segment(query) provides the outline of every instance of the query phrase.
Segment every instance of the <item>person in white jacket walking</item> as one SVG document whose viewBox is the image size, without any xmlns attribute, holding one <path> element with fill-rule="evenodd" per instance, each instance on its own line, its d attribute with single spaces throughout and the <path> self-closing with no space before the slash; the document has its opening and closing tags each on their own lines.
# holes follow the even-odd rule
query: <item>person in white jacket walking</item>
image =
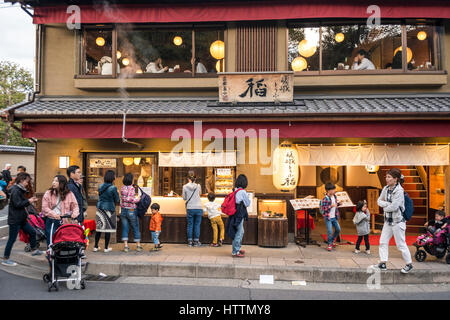
<svg viewBox="0 0 450 320">
<path fill-rule="evenodd" d="M 404 190 L 401 185 L 403 181 L 403 177 L 400 170 L 396 168 L 392 168 L 386 175 L 386 182 L 387 184 L 383 189 L 377 202 L 379 206 L 383 208 L 384 214 L 384 223 L 380 239 L 379 249 L 380 263 L 376 266 L 382 270 L 386 270 L 386 264 L 388 260 L 389 244 L 390 239 L 394 236 L 397 248 L 401 253 L 406 266 L 401 269 L 401 272 L 406 274 L 413 269 L 411 255 L 405 240 L 406 222 L 401 211 L 405 211 L 404 198 Z"/>
</svg>

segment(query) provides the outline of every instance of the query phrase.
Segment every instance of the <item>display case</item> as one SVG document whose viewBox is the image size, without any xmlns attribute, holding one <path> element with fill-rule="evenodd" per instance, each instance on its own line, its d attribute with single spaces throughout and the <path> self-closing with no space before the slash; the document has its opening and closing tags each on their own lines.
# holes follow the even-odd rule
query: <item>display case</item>
<svg viewBox="0 0 450 320">
<path fill-rule="evenodd" d="M 287 218 L 286 209 L 286 201 L 284 200 L 259 199 L 258 199 L 258 218 L 276 218 L 280 219 Z"/>
<path fill-rule="evenodd" d="M 226 195 L 232 192 L 233 191 L 234 183 L 234 175 L 235 177 L 234 168 L 232 167 L 227 167 L 225 168 L 215 168 L 215 176 L 214 191 L 216 195 Z"/>
</svg>

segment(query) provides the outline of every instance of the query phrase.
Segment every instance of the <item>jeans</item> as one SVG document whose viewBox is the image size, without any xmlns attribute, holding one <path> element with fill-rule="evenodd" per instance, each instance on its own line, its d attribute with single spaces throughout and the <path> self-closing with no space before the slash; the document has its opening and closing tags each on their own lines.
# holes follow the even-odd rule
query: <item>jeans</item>
<svg viewBox="0 0 450 320">
<path fill-rule="evenodd" d="M 358 238 L 356 244 L 355 249 L 359 250 L 360 249 L 360 245 L 362 241 L 363 237 L 364 238 L 364 242 L 365 244 L 366 250 L 370 250 L 369 235 L 369 234 L 362 236 L 358 236 Z"/>
<path fill-rule="evenodd" d="M 28 222 L 22 225 L 20 224 L 13 224 L 9 225 L 9 236 L 8 241 L 5 248 L 4 254 L 4 258 L 9 259 L 13 245 L 16 240 L 19 233 L 20 228 L 21 229 L 29 235 L 30 239 L 30 246 L 32 250 L 38 249 L 37 248 L 36 233 L 34 229 L 32 228 Z"/>
<path fill-rule="evenodd" d="M 335 218 L 331 218 L 329 221 L 326 217 L 325 220 L 325 222 L 327 230 L 327 241 L 329 245 L 331 245 L 339 235 L 341 229 L 337 219 Z M 334 225 L 335 231 L 333 235 L 332 233 L 332 228 Z"/>
<path fill-rule="evenodd" d="M 151 231 L 152 239 L 155 245 L 156 245 L 160 244 L 159 240 L 159 236 L 161 233 L 161 231 Z"/>
<path fill-rule="evenodd" d="M 200 227 L 202 219 L 203 214 L 203 210 L 201 209 L 187 209 L 187 235 L 188 241 L 193 241 L 191 240 L 194 239 L 194 241 L 198 241 L 200 236 Z M 194 238 L 193 238 L 193 234 L 194 234 Z"/>
<path fill-rule="evenodd" d="M 232 254 L 234 255 L 238 253 L 239 253 L 240 249 L 241 249 L 242 241 L 244 233 L 244 228 L 243 226 L 244 220 L 243 218 L 241 222 L 239 225 L 234 238 L 232 242 Z"/>
<path fill-rule="evenodd" d="M 47 240 L 47 247 L 50 245 L 52 237 L 55 232 L 61 225 L 61 220 L 52 219 L 47 217 L 45 223 L 45 233 Z M 53 229 L 52 227 L 53 224 Z"/>
<path fill-rule="evenodd" d="M 220 240 L 224 240 L 224 235 L 225 231 L 224 228 L 224 224 L 222 220 L 221 216 L 217 216 L 213 218 L 209 220 L 211 221 L 210 222 L 213 230 L 213 244 L 217 244 L 218 240 L 218 227 L 220 230 Z"/>
<path fill-rule="evenodd" d="M 134 237 L 134 241 L 136 242 L 140 242 L 139 220 L 136 214 L 134 209 L 121 208 L 121 212 L 120 217 L 122 224 L 122 241 L 128 241 L 128 237 L 130 225 L 132 229 Z"/>
</svg>

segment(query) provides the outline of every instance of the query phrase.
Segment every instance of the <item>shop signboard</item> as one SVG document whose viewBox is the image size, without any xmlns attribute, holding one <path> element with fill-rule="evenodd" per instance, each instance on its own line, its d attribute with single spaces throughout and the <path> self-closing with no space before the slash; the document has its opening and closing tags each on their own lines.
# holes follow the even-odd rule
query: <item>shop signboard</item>
<svg viewBox="0 0 450 320">
<path fill-rule="evenodd" d="M 338 207 L 351 207 L 355 206 L 347 193 L 348 192 L 342 191 L 340 192 L 336 192 L 336 194 L 337 200 L 342 202 L 340 206 Z"/>
<path fill-rule="evenodd" d="M 313 196 L 309 196 L 301 199 L 296 199 L 290 200 L 292 207 L 293 205 L 294 210 L 311 209 L 316 209 L 320 207 L 320 200 L 313 197 Z"/>
<path fill-rule="evenodd" d="M 98 159 L 92 158 L 94 159 L 90 159 L 89 166 L 91 168 L 116 168 L 116 159 Z"/>
<path fill-rule="evenodd" d="M 293 102 L 293 72 L 267 72 L 253 73 L 244 72 L 240 73 L 218 73 L 219 89 L 219 102 L 223 103 L 252 102 Z"/>
</svg>

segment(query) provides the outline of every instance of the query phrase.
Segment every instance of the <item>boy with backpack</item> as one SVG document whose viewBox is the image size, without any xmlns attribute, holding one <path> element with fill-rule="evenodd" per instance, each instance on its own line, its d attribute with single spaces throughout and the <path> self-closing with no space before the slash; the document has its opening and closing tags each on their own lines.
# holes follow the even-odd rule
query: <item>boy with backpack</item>
<svg viewBox="0 0 450 320">
<path fill-rule="evenodd" d="M 320 205 L 320 213 L 323 215 L 327 229 L 327 241 L 328 245 L 327 250 L 332 252 L 332 249 L 336 247 L 335 241 L 339 234 L 341 229 L 338 221 L 339 217 L 339 213 L 338 206 L 340 203 L 335 195 L 336 191 L 336 186 L 331 183 L 326 183 L 325 188 L 326 192 L 325 197 L 321 200 Z M 332 230 L 333 226 L 335 230 L 333 235 Z"/>
</svg>

